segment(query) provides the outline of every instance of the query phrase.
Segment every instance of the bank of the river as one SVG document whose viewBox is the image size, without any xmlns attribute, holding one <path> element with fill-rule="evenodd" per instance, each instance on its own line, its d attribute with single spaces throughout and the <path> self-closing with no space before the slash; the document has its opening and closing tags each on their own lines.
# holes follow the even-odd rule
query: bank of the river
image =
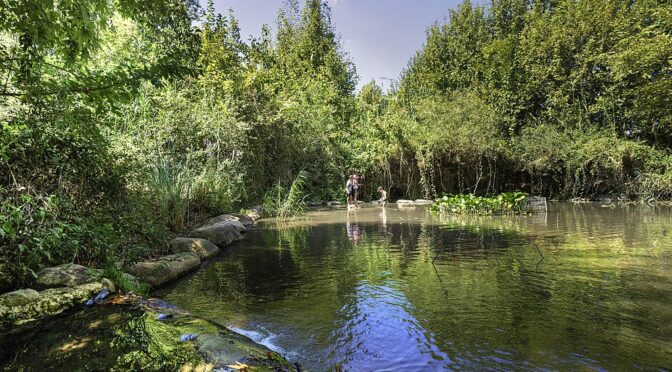
<svg viewBox="0 0 672 372">
<path fill-rule="evenodd" d="M 219 368 L 284 371 L 298 368 L 267 348 L 216 323 L 197 317 L 160 300 L 147 300 L 132 294 L 115 294 L 116 286 L 102 271 L 72 264 L 42 269 L 37 275 L 35 287 L 43 290 L 23 289 L 0 295 L 0 365 L 6 370 L 85 369 L 124 370 L 174 370 L 205 371 Z M 248 227 L 255 223 L 252 218 L 242 215 L 223 215 L 208 220 L 185 237 L 174 238 L 169 244 L 173 254 L 138 263 L 128 269 L 132 274 L 123 274 L 123 280 L 157 288 L 198 268 L 202 261 L 213 258 L 224 248 L 240 240 Z"/>
<path fill-rule="evenodd" d="M 121 285 L 137 289 L 156 288 L 180 277 L 200 267 L 201 263 L 217 255 L 224 248 L 242 239 L 248 227 L 254 225 L 254 219 L 246 215 L 238 214 L 227 214 L 209 219 L 190 232 L 187 237 L 176 237 L 168 243 L 171 254 L 136 263 L 128 269 L 128 273 L 119 274 L 115 281 L 105 277 L 105 273 L 102 269 L 89 268 L 71 263 L 43 269 L 37 273 L 33 288 L 25 288 L 0 295 L 0 326 L 22 323 L 46 316 L 57 314 L 81 304 L 104 289 L 109 292 L 115 292 L 117 286 Z"/>
</svg>

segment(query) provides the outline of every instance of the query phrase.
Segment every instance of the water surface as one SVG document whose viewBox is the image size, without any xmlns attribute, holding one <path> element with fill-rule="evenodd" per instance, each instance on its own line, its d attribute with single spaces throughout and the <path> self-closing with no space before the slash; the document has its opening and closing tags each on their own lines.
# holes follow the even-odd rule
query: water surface
<svg viewBox="0 0 672 372">
<path fill-rule="evenodd" d="M 518 217 L 438 217 L 423 208 L 371 207 L 349 212 L 345 210 L 312 211 L 302 220 L 281 224 L 268 220 L 198 272 L 163 291 L 162 297 L 200 316 L 221 322 L 267 345 L 310 370 L 342 369 L 347 370 L 525 369 L 534 370 L 666 369 L 672 367 L 672 214 L 670 209 L 633 206 L 609 208 L 591 204 L 581 205 L 551 203 L 547 213 Z"/>
</svg>

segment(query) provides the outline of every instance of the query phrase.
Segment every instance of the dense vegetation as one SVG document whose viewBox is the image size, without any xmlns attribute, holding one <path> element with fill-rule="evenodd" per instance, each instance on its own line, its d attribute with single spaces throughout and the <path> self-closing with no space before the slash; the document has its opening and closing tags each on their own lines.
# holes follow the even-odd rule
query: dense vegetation
<svg viewBox="0 0 672 372">
<path fill-rule="evenodd" d="M 431 208 L 432 212 L 461 214 L 486 215 L 510 215 L 527 213 L 532 211 L 528 208 L 528 195 L 521 192 L 506 192 L 493 197 L 477 196 L 472 194 L 446 195 L 435 200 Z"/>
<path fill-rule="evenodd" d="M 355 94 L 357 76 L 330 20 L 329 7 L 321 0 L 289 1 L 279 12 L 274 31 L 265 26 L 260 37 L 244 41 L 233 13 L 218 15 L 211 4 L 204 10 L 193 0 L 2 1 L 0 10 L 0 289 L 27 284 L 41 266 L 71 261 L 119 269 L 142 257 L 163 253 L 166 239 L 207 216 L 263 202 L 279 214 L 292 215 L 307 195 L 313 199 L 341 199 L 345 173 L 355 170 L 365 175 L 365 195 L 372 194 L 379 184 L 390 190 L 390 197 L 435 197 L 442 192 L 488 194 L 517 190 L 563 198 L 614 194 L 646 200 L 672 197 L 672 126 L 672 5 L 662 0 L 494 0 L 489 6 L 475 6 L 468 2 L 451 11 L 447 20 L 428 27 L 426 45 L 413 57 L 392 92 L 385 92 L 372 81 Z"/>
</svg>

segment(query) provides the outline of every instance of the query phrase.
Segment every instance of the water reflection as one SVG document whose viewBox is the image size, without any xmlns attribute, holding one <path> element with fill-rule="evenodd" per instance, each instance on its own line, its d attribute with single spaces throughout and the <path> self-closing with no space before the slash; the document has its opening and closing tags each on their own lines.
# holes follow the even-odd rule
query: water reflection
<svg viewBox="0 0 672 372">
<path fill-rule="evenodd" d="M 361 237 L 361 233 L 359 225 L 357 222 L 357 209 L 349 209 L 347 213 L 346 224 L 346 232 L 349 240 L 353 242 L 356 245 L 360 241 Z"/>
<path fill-rule="evenodd" d="M 309 213 L 308 219 L 280 225 L 270 222 L 247 234 L 246 240 L 191 277 L 164 291 L 167 298 L 200 315 L 233 325 L 272 342 L 311 370 L 322 370 L 340 365 L 346 370 L 467 368 L 472 369 L 526 368 L 533 369 L 652 369 L 669 367 L 672 356 L 672 236 L 672 215 L 669 209 L 653 210 L 639 207 L 607 208 L 590 205 L 553 204 L 547 214 L 516 217 L 437 218 L 422 208 L 402 210 L 392 207 L 364 208 L 350 213 L 344 210 Z"/>
<path fill-rule="evenodd" d="M 419 321 L 412 315 L 413 306 L 400 289 L 394 280 L 387 280 L 377 285 L 364 280 L 358 284 L 354 293 L 348 297 L 346 304 L 339 312 L 336 327 L 331 337 L 335 340 L 329 351 L 329 359 L 340 361 L 340 365 L 356 369 L 365 366 L 374 366 L 378 369 L 387 370 L 438 368 L 450 364 L 450 358 L 437 347 L 431 334 L 422 327 Z M 395 358 L 388 358 L 391 354 Z"/>
</svg>

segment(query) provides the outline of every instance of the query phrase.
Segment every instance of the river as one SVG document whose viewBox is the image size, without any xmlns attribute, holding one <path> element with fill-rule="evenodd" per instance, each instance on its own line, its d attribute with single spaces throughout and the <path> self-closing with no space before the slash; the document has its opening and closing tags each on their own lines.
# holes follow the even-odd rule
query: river
<svg viewBox="0 0 672 372">
<path fill-rule="evenodd" d="M 274 220 L 261 221 L 258 227 L 248 232 L 246 238 L 190 276 L 162 290 L 159 295 L 194 314 L 220 322 L 268 346 L 311 370 L 335 369 L 352 370 L 527 369 L 531 370 L 560 369 L 663 369 L 672 367 L 672 210 L 642 206 L 602 206 L 598 204 L 549 203 L 549 211 L 528 216 L 466 217 L 433 215 L 427 208 L 367 207 L 349 212 L 343 209 L 312 211 L 299 220 L 278 223 Z"/>
</svg>

